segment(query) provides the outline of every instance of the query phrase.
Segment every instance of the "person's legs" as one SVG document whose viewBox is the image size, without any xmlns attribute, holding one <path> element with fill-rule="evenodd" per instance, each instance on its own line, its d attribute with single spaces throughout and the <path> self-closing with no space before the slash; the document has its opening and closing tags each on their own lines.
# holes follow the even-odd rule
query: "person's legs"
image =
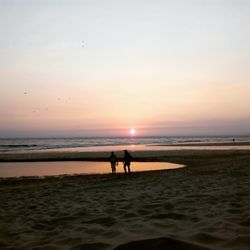
<svg viewBox="0 0 250 250">
<path fill-rule="evenodd" d="M 126 163 L 124 163 L 124 167 L 125 175 L 127 172 L 126 167 Z"/>
<path fill-rule="evenodd" d="M 131 163 L 127 164 L 128 168 L 128 172 L 130 175 L 130 164 Z"/>
<path fill-rule="evenodd" d="M 112 172 L 113 173 L 115 173 L 115 163 L 113 163 L 111 164 Z"/>
</svg>

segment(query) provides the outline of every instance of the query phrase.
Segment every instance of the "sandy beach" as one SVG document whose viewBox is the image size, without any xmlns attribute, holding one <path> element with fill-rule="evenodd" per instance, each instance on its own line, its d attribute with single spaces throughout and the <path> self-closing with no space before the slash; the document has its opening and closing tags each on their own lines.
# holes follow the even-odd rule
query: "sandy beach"
<svg viewBox="0 0 250 250">
<path fill-rule="evenodd" d="M 1 180 L 0 185 L 1 218 L 0 237 L 0 249 L 154 249 L 245 249 L 249 249 L 250 241 L 250 151 L 203 151 L 177 151 L 173 152 L 138 152 L 137 159 L 146 160 L 166 161 L 185 164 L 186 168 L 171 170 L 140 173 L 135 173 L 129 176 L 121 174 L 114 176 L 108 174 L 102 175 L 67 177 L 61 178 Z M 96 153 L 89 158 L 97 160 L 101 158 L 106 154 Z"/>
</svg>

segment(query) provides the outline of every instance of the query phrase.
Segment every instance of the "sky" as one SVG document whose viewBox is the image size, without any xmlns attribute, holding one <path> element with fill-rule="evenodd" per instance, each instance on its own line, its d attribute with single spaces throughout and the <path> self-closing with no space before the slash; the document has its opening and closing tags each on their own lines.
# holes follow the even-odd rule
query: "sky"
<svg viewBox="0 0 250 250">
<path fill-rule="evenodd" d="M 166 135 L 250 135 L 250 0 L 86 0 L 0 0 L 0 137 L 95 136 L 129 136 L 130 129 L 135 128 L 137 136 Z"/>
</svg>

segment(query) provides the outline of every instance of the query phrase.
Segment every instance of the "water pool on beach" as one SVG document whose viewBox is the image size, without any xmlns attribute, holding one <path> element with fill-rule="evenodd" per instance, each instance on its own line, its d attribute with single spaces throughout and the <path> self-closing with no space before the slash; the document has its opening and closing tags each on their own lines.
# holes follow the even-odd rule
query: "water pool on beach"
<svg viewBox="0 0 250 250">
<path fill-rule="evenodd" d="M 102 174 L 111 173 L 111 167 L 109 162 L 80 161 L 61 161 L 59 162 L 12 162 L 0 163 L 0 178 L 16 177 L 47 176 L 67 175 L 82 174 Z M 131 171 L 134 172 L 146 171 L 175 169 L 184 167 L 183 165 L 165 162 L 133 162 L 131 166 Z M 117 167 L 117 172 L 122 174 L 123 170 L 123 164 L 119 163 Z"/>
</svg>

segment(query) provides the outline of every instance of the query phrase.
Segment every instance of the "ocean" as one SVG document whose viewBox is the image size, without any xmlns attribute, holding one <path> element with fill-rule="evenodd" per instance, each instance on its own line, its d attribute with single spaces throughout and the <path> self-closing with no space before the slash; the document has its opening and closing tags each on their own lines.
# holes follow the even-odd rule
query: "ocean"
<svg viewBox="0 0 250 250">
<path fill-rule="evenodd" d="M 16 153 L 20 152 L 41 151 L 63 151 L 67 150 L 72 151 L 83 151 L 92 149 L 92 150 L 96 151 L 107 148 L 108 149 L 120 149 L 128 147 L 138 147 L 138 148 L 157 145 L 160 146 L 169 146 L 187 144 L 197 145 L 209 143 L 228 143 L 233 142 L 233 137 L 226 136 L 216 137 L 209 136 L 207 137 L 190 137 L 184 136 L 186 137 L 104 137 L 98 138 L 94 137 L 82 138 L 27 138 L 5 139 L 0 139 L 0 153 L 6 153 L 11 152 Z M 250 136 L 237 136 L 239 137 L 234 137 L 236 142 L 250 142 Z"/>
</svg>

